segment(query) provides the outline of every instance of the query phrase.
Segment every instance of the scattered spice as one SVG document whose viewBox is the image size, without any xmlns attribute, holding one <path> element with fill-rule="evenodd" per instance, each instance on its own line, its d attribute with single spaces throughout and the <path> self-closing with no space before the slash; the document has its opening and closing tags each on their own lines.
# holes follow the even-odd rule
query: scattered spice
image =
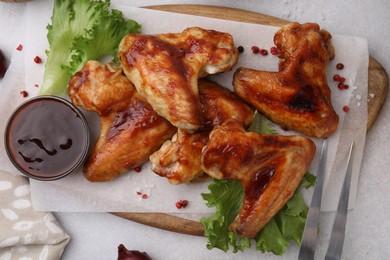
<svg viewBox="0 0 390 260">
<path fill-rule="evenodd" d="M 146 194 L 143 194 L 142 197 L 142 199 L 146 199 L 150 197 Z"/>
<path fill-rule="evenodd" d="M 16 49 L 16 50 L 21 51 L 22 51 L 23 47 L 23 45 L 19 44 L 17 48 Z"/>
<path fill-rule="evenodd" d="M 137 196 L 138 195 L 142 195 L 142 192 L 138 191 L 136 191 Z"/>
<path fill-rule="evenodd" d="M 336 66 L 337 71 L 338 70 L 342 70 L 344 68 L 344 64 L 342 63 L 337 63 Z"/>
<path fill-rule="evenodd" d="M 348 106 L 344 106 L 343 109 L 344 112 L 348 113 L 350 109 Z"/>
<path fill-rule="evenodd" d="M 277 55 L 278 54 L 278 50 L 276 46 L 274 46 L 270 48 L 270 51 L 272 55 Z"/>
<path fill-rule="evenodd" d="M 188 200 L 178 200 L 180 201 L 176 202 L 176 208 L 181 209 L 179 208 L 184 208 L 188 206 Z"/>
<path fill-rule="evenodd" d="M 255 46 L 252 46 L 251 49 L 254 54 L 256 54 L 260 53 L 260 51 L 259 47 Z"/>
<path fill-rule="evenodd" d="M 26 91 L 21 91 L 20 93 L 24 98 L 28 97 L 28 92 Z"/>
<path fill-rule="evenodd" d="M 38 56 L 37 55 L 34 59 L 34 62 L 38 64 L 42 63 L 42 59 Z"/>
<path fill-rule="evenodd" d="M 38 84 L 34 84 L 34 87 L 38 88 L 40 86 Z"/>
<path fill-rule="evenodd" d="M 134 168 L 134 171 L 137 172 L 141 172 L 142 169 L 141 166 L 138 166 Z"/>
<path fill-rule="evenodd" d="M 238 46 L 237 49 L 239 53 L 243 53 L 244 51 L 244 47 L 242 46 Z"/>
<path fill-rule="evenodd" d="M 346 79 L 344 77 L 340 77 L 339 80 L 339 82 L 344 83 Z"/>
</svg>

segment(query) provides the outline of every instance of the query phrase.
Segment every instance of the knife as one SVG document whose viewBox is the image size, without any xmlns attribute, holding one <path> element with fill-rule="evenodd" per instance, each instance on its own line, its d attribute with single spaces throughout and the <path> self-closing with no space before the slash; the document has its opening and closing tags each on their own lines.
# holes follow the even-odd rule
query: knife
<svg viewBox="0 0 390 260">
<path fill-rule="evenodd" d="M 301 245 L 298 258 L 300 260 L 309 260 L 314 259 L 314 256 L 317 238 L 318 230 L 319 219 L 322 197 L 324 177 L 326 165 L 327 157 L 328 140 L 325 138 L 322 145 L 321 156 L 318 171 L 316 178 L 316 184 L 310 206 L 302 238 Z"/>
</svg>

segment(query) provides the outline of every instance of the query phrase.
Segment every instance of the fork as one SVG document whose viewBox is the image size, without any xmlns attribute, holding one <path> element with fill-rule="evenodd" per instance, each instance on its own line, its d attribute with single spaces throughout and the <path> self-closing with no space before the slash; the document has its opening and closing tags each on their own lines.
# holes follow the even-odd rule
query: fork
<svg viewBox="0 0 390 260">
<path fill-rule="evenodd" d="M 350 187 L 352 172 L 352 154 L 354 143 L 352 142 L 350 146 L 347 162 L 347 169 L 343 184 L 333 225 L 331 233 L 330 240 L 326 255 L 324 260 L 337 260 L 341 258 L 345 235 L 345 229 L 347 217 L 349 200 Z M 327 158 L 325 153 L 327 144 L 324 142 L 321 154 L 321 159 L 317 176 L 317 184 L 313 196 L 311 205 L 309 211 L 308 217 L 303 236 L 298 258 L 300 260 L 309 260 L 314 259 L 315 248 L 316 244 L 317 234 L 322 193 L 324 166 L 323 161 Z"/>
</svg>

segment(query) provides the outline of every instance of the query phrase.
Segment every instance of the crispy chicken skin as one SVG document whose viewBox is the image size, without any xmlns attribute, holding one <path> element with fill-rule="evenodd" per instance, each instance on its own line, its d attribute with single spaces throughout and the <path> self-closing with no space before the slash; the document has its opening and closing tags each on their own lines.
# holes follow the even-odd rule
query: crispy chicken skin
<svg viewBox="0 0 390 260">
<path fill-rule="evenodd" d="M 255 110 L 248 105 L 232 92 L 227 89 L 222 87 L 215 83 L 207 80 L 201 79 L 199 82 L 199 92 L 202 112 L 205 119 L 205 126 L 193 133 L 189 133 L 183 129 L 179 128 L 177 132 L 171 140 L 165 142 L 161 148 L 150 156 L 151 167 L 154 172 L 163 177 L 168 178 L 169 182 L 173 184 L 185 183 L 203 175 L 203 171 L 201 168 L 201 153 L 208 140 L 208 136 L 214 125 L 218 125 L 229 119 L 235 119 L 242 124 L 246 129 L 252 122 Z"/>
<path fill-rule="evenodd" d="M 164 142 L 172 137 L 176 130 L 168 121 L 158 115 L 146 101 L 139 95 L 134 87 L 122 73 L 122 70 L 111 67 L 108 65 L 103 65 L 96 61 L 89 61 L 82 70 L 76 73 L 72 78 L 69 85 L 68 92 L 69 96 L 74 104 L 81 107 L 86 110 L 95 112 L 100 116 L 101 124 L 101 131 L 97 141 L 87 161 L 84 166 L 84 175 L 89 181 L 96 182 L 109 181 L 137 166 L 147 161 L 149 156 L 158 149 Z"/>
<path fill-rule="evenodd" d="M 331 104 L 331 95 L 326 76 L 326 68 L 329 61 L 334 58 L 334 50 L 331 43 L 331 36 L 326 30 L 321 30 L 317 24 L 309 23 L 301 25 L 297 23 L 291 23 L 281 28 L 275 35 L 274 41 L 279 51 L 279 72 L 258 71 L 246 68 L 238 68 L 233 77 L 234 90 L 239 96 L 254 106 L 269 119 L 285 128 L 297 131 L 307 135 L 320 138 L 330 136 L 337 128 L 339 119 Z"/>
<path fill-rule="evenodd" d="M 220 126 L 216 126 L 210 134 L 210 138 L 202 153 L 202 169 L 211 176 L 218 179 L 237 179 L 242 183 L 245 193 L 243 205 L 237 217 L 230 226 L 231 230 L 245 237 L 254 237 L 264 226 L 285 204 L 291 198 L 308 168 L 315 154 L 315 145 L 310 139 L 302 136 L 287 136 L 265 135 L 245 131 L 241 124 L 233 120 L 228 120 Z"/>
<path fill-rule="evenodd" d="M 194 27 L 185 29 L 182 33 L 175 33 L 152 35 L 129 34 L 123 38 L 119 46 L 119 58 L 125 73 L 128 78 L 135 86 L 137 90 L 152 106 L 156 112 L 177 127 L 192 131 L 196 130 L 204 125 L 204 119 L 201 112 L 198 90 L 198 78 L 229 70 L 238 62 L 238 53 L 230 34 Z"/>
</svg>

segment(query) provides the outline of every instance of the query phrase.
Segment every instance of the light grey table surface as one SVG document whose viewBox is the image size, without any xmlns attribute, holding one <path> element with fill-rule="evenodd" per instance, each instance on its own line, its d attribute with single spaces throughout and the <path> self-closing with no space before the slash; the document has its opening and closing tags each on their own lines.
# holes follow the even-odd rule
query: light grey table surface
<svg viewBox="0 0 390 260">
<path fill-rule="evenodd" d="M 154 259 L 257 259 L 262 257 L 266 259 L 295 259 L 299 248 L 292 245 L 289 249 L 289 254 L 283 257 L 276 257 L 268 254 L 264 255 L 251 251 L 235 254 L 214 250 L 210 251 L 205 248 L 206 240 L 202 238 L 172 233 L 141 225 L 104 213 L 55 213 L 56 217 L 70 235 L 71 241 L 63 255 L 63 259 L 117 259 L 117 247 L 121 242 L 130 248 L 148 252 Z M 327 1 L 292 0 L 272 1 L 249 0 L 231 1 L 157 1 L 115 0 L 136 6 L 178 3 L 190 3 L 226 6 L 255 11 L 289 20 L 301 22 L 317 22 L 332 33 L 368 38 L 369 53 L 381 63 L 389 73 L 390 70 L 390 25 L 388 21 L 390 12 L 390 1 L 384 0 L 365 1 L 361 0 Z M 364 154 L 359 182 L 359 191 L 356 208 L 349 213 L 343 259 L 390 259 L 390 248 L 388 244 L 390 237 L 390 176 L 387 172 L 390 168 L 389 148 L 390 144 L 390 103 L 386 102 L 375 124 L 368 134 Z M 0 47 L 9 60 L 18 43 L 17 34 L 18 26 L 25 4 L 4 3 L 0 1 Z M 317 259 L 323 259 L 333 217 L 333 213 L 325 213 L 321 219 L 322 231 L 320 235 Z"/>
</svg>

